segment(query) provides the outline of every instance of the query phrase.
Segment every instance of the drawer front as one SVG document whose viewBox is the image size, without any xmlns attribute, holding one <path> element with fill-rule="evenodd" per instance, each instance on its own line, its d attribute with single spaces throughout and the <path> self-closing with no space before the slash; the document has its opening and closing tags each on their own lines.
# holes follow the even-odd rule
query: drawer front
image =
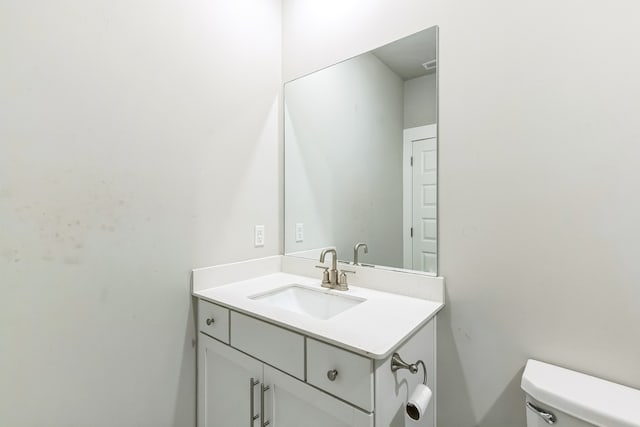
<svg viewBox="0 0 640 427">
<path fill-rule="evenodd" d="M 315 386 L 347 401 L 367 411 L 372 412 L 374 408 L 374 396 L 373 369 L 372 360 L 321 342 L 307 338 L 307 382 Z"/>
<path fill-rule="evenodd" d="M 229 344 L 229 311 L 228 309 L 203 300 L 199 300 L 198 311 L 198 329 L 202 332 L 225 343 Z"/>
<path fill-rule="evenodd" d="M 299 379 L 304 380 L 304 336 L 236 312 L 231 311 L 231 338 L 230 342 L 232 346 L 262 361 L 294 376 Z"/>
</svg>

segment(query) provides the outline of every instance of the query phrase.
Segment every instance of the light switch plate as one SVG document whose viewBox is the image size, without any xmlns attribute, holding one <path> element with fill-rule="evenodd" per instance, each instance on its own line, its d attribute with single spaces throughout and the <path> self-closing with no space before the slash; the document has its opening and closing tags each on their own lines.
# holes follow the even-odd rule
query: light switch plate
<svg viewBox="0 0 640 427">
<path fill-rule="evenodd" d="M 299 243 L 299 242 L 303 242 L 304 238 L 304 224 L 302 223 L 296 223 L 295 226 L 295 241 Z"/>
<path fill-rule="evenodd" d="M 256 247 L 260 247 L 264 246 L 265 242 L 265 226 L 263 225 L 257 225 L 255 226 L 254 235 L 254 244 Z"/>
</svg>

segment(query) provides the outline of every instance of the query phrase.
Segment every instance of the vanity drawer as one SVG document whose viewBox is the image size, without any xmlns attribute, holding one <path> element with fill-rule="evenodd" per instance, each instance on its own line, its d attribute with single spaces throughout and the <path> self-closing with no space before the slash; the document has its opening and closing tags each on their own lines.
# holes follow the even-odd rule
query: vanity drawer
<svg viewBox="0 0 640 427">
<path fill-rule="evenodd" d="M 229 311 L 228 309 L 200 299 L 198 306 L 198 327 L 200 331 L 227 344 L 229 343 Z"/>
<path fill-rule="evenodd" d="M 372 360 L 324 343 L 308 338 L 307 343 L 307 382 L 315 386 L 347 401 L 367 411 L 372 412 L 374 408 L 373 397 L 374 384 L 373 377 L 373 367 Z M 333 380 L 329 377 L 336 374 Z"/>
<path fill-rule="evenodd" d="M 304 380 L 304 336 L 257 319 L 232 311 L 231 316 L 231 346 L 236 348 L 299 379 Z"/>
</svg>

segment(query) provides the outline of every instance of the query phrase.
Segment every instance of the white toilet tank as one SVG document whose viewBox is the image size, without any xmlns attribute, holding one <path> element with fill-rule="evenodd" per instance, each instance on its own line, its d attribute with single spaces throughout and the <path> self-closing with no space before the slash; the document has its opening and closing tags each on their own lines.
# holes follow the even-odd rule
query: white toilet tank
<svg viewBox="0 0 640 427">
<path fill-rule="evenodd" d="M 521 386 L 526 394 L 527 427 L 546 427 L 553 425 L 560 427 L 640 427 L 640 390 L 635 389 L 584 374 L 534 360 L 528 360 L 522 379 Z"/>
</svg>

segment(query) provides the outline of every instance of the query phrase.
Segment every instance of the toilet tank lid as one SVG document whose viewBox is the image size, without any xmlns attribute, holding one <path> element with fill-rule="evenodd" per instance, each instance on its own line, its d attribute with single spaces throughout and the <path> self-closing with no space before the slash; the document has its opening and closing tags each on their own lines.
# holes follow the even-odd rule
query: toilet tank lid
<svg viewBox="0 0 640 427">
<path fill-rule="evenodd" d="M 616 427 L 640 427 L 640 391 L 632 388 L 581 373 L 534 360 L 528 360 L 522 378 L 521 387 L 530 396 L 542 403 L 580 419 L 599 426 Z"/>
</svg>

